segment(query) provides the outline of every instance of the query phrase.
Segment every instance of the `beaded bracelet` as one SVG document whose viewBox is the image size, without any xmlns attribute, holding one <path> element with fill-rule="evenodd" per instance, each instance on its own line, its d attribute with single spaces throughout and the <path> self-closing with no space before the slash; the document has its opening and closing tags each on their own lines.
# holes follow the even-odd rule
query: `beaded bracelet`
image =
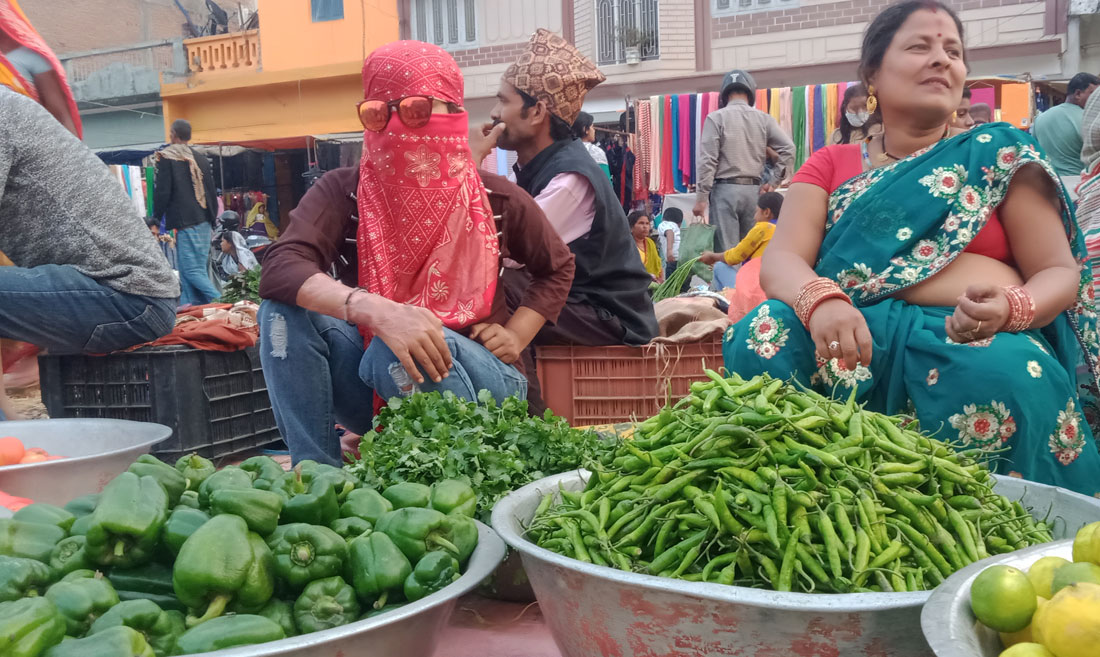
<svg viewBox="0 0 1100 657">
<path fill-rule="evenodd" d="M 825 301 L 833 299 L 842 299 L 851 305 L 851 300 L 842 290 L 836 282 L 828 278 L 821 277 L 812 280 L 803 285 L 799 292 L 794 305 L 795 312 L 804 326 L 808 327 L 810 319 L 819 305 Z"/>
<path fill-rule="evenodd" d="M 1006 332 L 1020 332 L 1028 329 L 1034 321 L 1036 311 L 1034 300 L 1029 292 L 1021 286 L 1006 286 L 1002 288 L 1009 305 L 1009 318 L 1002 330 Z"/>
</svg>

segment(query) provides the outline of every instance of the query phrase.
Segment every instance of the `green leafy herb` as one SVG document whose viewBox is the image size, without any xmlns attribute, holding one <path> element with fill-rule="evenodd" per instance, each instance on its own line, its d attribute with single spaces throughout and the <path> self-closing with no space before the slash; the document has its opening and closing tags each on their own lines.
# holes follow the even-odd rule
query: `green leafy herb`
<svg viewBox="0 0 1100 657">
<path fill-rule="evenodd" d="M 616 447 L 615 442 L 602 439 L 594 432 L 572 429 L 567 422 L 548 411 L 541 419 L 528 416 L 526 402 L 515 398 L 504 399 L 498 407 L 488 391 L 482 391 L 477 403 L 463 400 L 448 392 L 417 393 L 407 398 L 393 398 L 375 420 L 375 429 L 362 436 L 359 461 L 344 466 L 369 486 L 380 490 L 390 485 L 407 481 L 428 484 L 447 478 L 461 479 L 471 484 L 477 493 L 479 518 L 487 522 L 493 505 L 514 489 L 546 476 L 585 466 Z"/>
<path fill-rule="evenodd" d="M 257 266 L 249 270 L 233 275 L 223 288 L 222 295 L 217 301 L 221 303 L 236 303 L 243 300 L 249 300 L 259 304 L 261 300 L 258 292 L 261 272 L 261 268 Z"/>
</svg>

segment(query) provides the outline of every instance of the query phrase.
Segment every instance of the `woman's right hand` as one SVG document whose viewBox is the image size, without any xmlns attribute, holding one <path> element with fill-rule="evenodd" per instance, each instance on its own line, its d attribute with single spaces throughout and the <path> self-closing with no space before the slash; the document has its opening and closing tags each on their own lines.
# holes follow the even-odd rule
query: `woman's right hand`
<svg viewBox="0 0 1100 657">
<path fill-rule="evenodd" d="M 826 361 L 837 358 L 843 361 L 848 370 L 855 370 L 857 365 L 869 366 L 872 358 L 872 338 L 863 315 L 849 303 L 841 299 L 830 299 L 821 303 L 812 314 L 809 323 L 809 330 L 816 347 L 818 355 Z M 837 348 L 830 348 L 834 343 Z"/>
</svg>

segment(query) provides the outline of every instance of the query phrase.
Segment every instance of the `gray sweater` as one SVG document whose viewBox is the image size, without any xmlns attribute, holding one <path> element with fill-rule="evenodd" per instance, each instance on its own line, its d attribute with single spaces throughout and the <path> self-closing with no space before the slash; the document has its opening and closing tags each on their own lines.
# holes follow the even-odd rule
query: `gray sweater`
<svg viewBox="0 0 1100 657">
<path fill-rule="evenodd" d="M 46 264 L 69 265 L 100 283 L 125 293 L 160 298 L 177 298 L 181 289 L 164 255 L 118 181 L 110 175 L 109 168 L 37 103 L 0 85 L 0 248 L 18 267 L 31 268 Z"/>
</svg>

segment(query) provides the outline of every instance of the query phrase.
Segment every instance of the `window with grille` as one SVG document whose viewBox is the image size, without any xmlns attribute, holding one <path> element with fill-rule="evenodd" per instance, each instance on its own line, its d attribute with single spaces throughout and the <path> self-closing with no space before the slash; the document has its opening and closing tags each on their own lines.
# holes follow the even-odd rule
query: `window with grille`
<svg viewBox="0 0 1100 657">
<path fill-rule="evenodd" d="M 444 48 L 463 48 L 475 44 L 477 40 L 477 15 L 476 0 L 411 0 L 411 16 L 412 34 L 414 39 L 438 45 Z"/>
<path fill-rule="evenodd" d="M 343 0 L 311 0 L 311 12 L 312 22 L 319 22 L 337 20 L 342 20 L 344 16 Z"/>
<path fill-rule="evenodd" d="M 713 0 L 712 8 L 715 16 L 719 16 L 743 13 L 757 12 L 795 8 L 799 6 L 800 0 Z"/>
<path fill-rule="evenodd" d="M 632 47 L 639 47 L 641 60 L 651 60 L 659 58 L 658 0 L 595 0 L 596 12 L 598 65 L 618 64 L 627 62 L 627 48 Z"/>
</svg>

